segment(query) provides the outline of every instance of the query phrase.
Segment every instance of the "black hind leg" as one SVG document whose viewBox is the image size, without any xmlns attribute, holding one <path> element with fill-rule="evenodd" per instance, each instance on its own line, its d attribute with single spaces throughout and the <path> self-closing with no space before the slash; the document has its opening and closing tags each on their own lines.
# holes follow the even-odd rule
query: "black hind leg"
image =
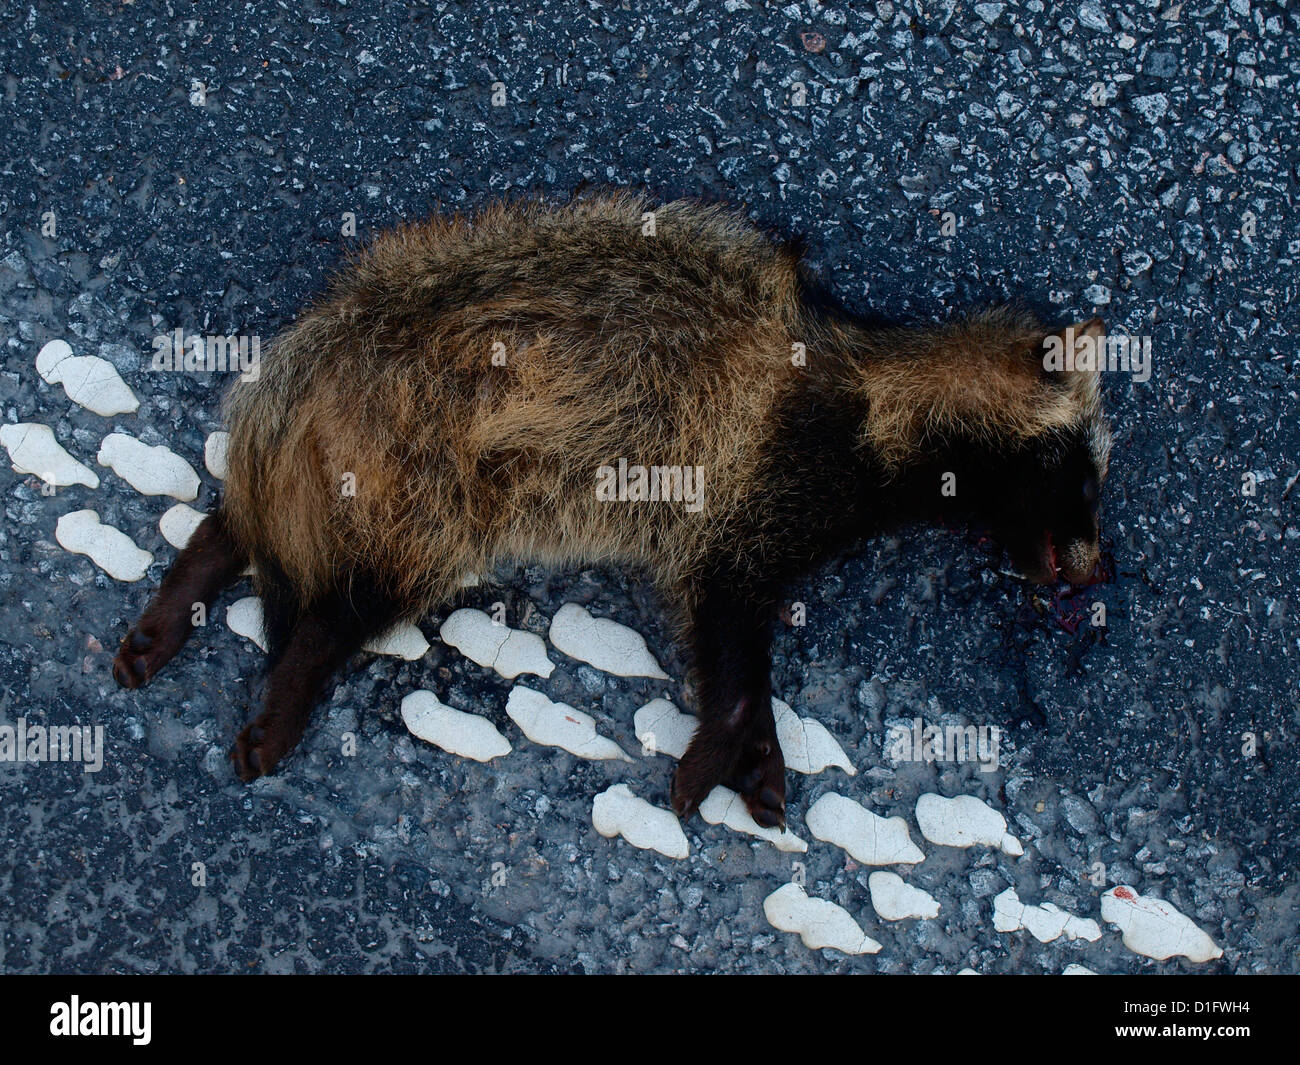
<svg viewBox="0 0 1300 1065">
<path fill-rule="evenodd" d="M 247 563 L 247 558 L 230 537 L 221 511 L 217 511 L 199 524 L 185 548 L 181 551 L 139 620 L 123 640 L 113 665 L 113 676 L 121 686 L 130 689 L 140 687 L 176 654 L 193 632 L 195 604 L 203 603 L 207 607 L 223 589 L 237 578 Z"/>
<path fill-rule="evenodd" d="M 270 673 L 263 712 L 240 732 L 230 756 L 240 777 L 246 782 L 273 772 L 278 763 L 296 746 L 303 734 L 328 680 L 367 640 L 391 627 L 401 613 L 396 601 L 368 587 L 365 591 L 355 591 L 351 597 L 334 592 L 311 605 L 294 623 L 280 656 Z"/>
</svg>

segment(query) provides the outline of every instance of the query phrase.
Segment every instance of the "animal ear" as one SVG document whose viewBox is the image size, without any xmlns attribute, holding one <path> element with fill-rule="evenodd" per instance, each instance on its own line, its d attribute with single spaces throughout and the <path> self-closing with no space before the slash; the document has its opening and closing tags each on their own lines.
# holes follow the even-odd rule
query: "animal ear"
<svg viewBox="0 0 1300 1065">
<path fill-rule="evenodd" d="M 1057 338 L 1059 342 L 1063 343 L 1069 338 L 1073 338 L 1076 343 L 1085 336 L 1094 340 L 1106 336 L 1106 324 L 1100 317 L 1094 317 L 1089 319 L 1073 323 L 1050 334 L 1047 336 Z"/>
<path fill-rule="evenodd" d="M 1074 339 L 1074 355 L 1072 371 L 1066 375 L 1075 401 L 1088 410 L 1094 409 L 1099 400 L 1100 378 L 1105 356 L 1106 328 L 1104 321 L 1098 316 L 1074 325 L 1064 333 L 1068 337 L 1072 332 Z"/>
<path fill-rule="evenodd" d="M 1098 352 L 1104 349 L 1106 327 L 1101 317 L 1094 318 L 1073 324 L 1047 337 L 1044 343 L 1049 357 L 1043 362 L 1046 369 L 1074 374 L 1091 374 L 1099 367 Z"/>
<path fill-rule="evenodd" d="M 1095 386 L 1095 375 L 1102 364 L 1106 333 L 1105 324 L 1101 318 L 1095 317 L 1073 326 L 1075 350 L 1074 367 L 1076 372 L 1094 379 Z"/>
<path fill-rule="evenodd" d="M 1104 321 L 1099 317 L 1094 317 L 1086 321 L 1076 324 L 1073 328 L 1076 339 L 1086 336 L 1096 340 L 1102 338 L 1106 335 L 1106 327 Z"/>
</svg>

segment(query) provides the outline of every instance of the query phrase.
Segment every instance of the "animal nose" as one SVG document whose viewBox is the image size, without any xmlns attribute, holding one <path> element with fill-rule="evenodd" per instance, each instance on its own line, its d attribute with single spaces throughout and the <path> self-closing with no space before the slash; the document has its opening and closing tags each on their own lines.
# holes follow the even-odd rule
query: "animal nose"
<svg viewBox="0 0 1300 1065">
<path fill-rule="evenodd" d="M 1105 574 L 1100 557 L 1095 560 L 1091 569 L 1083 579 L 1072 582 L 1077 587 L 1085 587 L 1105 582 Z"/>
</svg>

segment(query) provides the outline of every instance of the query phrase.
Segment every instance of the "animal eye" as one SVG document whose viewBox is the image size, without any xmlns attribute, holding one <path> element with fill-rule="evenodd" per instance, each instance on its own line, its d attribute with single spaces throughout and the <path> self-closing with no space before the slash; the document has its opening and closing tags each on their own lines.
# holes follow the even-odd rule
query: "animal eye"
<svg viewBox="0 0 1300 1065">
<path fill-rule="evenodd" d="M 1085 501 L 1091 504 L 1097 500 L 1098 494 L 1098 484 L 1095 477 L 1089 476 L 1083 480 L 1082 490 Z"/>
</svg>

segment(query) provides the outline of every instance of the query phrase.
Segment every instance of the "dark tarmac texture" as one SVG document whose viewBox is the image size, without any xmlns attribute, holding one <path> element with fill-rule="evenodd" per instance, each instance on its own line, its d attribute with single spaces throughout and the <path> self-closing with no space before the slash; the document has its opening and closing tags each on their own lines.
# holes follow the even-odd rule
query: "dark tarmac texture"
<svg viewBox="0 0 1300 1065">
<path fill-rule="evenodd" d="M 522 15 L 473 3 L 238 4 L 225 11 L 145 0 L 129 4 L 0 4 L 0 344 L 0 424 L 40 422 L 102 481 L 43 494 L 40 479 L 0 468 L 0 720 L 103 725 L 105 765 L 0 763 L 0 970 L 7 972 L 392 971 L 1060 972 L 1073 962 L 1098 972 L 1294 972 L 1300 969 L 1297 732 L 1300 727 L 1300 422 L 1297 386 L 1300 16 L 1276 3 L 812 3 L 568 4 L 544 0 Z M 1014 298 L 1063 323 L 1101 315 L 1112 330 L 1151 339 L 1150 379 L 1108 372 L 1103 386 L 1116 437 L 1102 515 L 1115 578 L 1071 600 L 1026 586 L 977 534 L 937 529 L 867 543 L 794 589 L 808 622 L 778 634 L 773 690 L 835 735 L 859 771 L 791 777 L 790 828 L 812 844 L 795 856 L 697 819 L 685 826 L 692 853 L 680 862 L 596 834 L 592 797 L 616 782 L 665 807 L 673 763 L 662 757 L 595 763 L 528 742 L 504 713 L 509 684 L 439 641 L 442 612 L 419 623 L 434 647 L 419 661 L 360 655 L 278 776 L 244 787 L 225 754 L 258 696 L 262 653 L 223 624 L 235 587 L 179 657 L 147 687 L 126 693 L 109 674 L 114 649 L 174 556 L 157 523 L 174 499 L 142 495 L 94 458 L 113 430 L 170 447 L 200 471 L 226 376 L 151 371 L 152 339 L 169 332 L 275 335 L 351 249 L 394 222 L 529 193 L 560 198 L 598 184 L 726 200 L 778 235 L 806 237 L 812 267 L 849 308 L 903 320 L 930 320 Z M 561 604 L 574 601 L 642 632 L 673 681 L 616 678 L 551 651 L 556 673 L 525 682 L 594 716 L 601 731 L 635 754 L 634 709 L 662 694 L 689 710 L 685 660 L 654 597 L 634 574 L 526 569 L 465 593 L 464 605 L 505 604 L 510 624 L 542 633 Z M 899 873 L 941 903 L 937 919 L 884 922 L 872 911 L 866 869 L 806 831 L 806 809 L 830 790 L 907 821 L 928 859 Z M 1101 891 L 1120 884 L 1173 903 L 1224 950 L 1204 965 L 1139 957 L 1099 915 Z M 764 920 L 762 899 L 798 873 L 810 894 L 842 904 L 884 948 L 872 957 L 811 950 Z M 495 722 L 516 749 L 487 765 L 456 758 L 408 734 L 400 698 L 419 687 Z M 920 839 L 914 801 L 925 792 L 977 795 L 1004 814 L 1026 855 L 939 847 Z M 52 338 L 112 363 L 142 402 L 137 414 L 100 418 L 37 376 L 35 354 Z M 888 727 L 913 721 L 1003 728 L 1000 770 L 886 758 Z M 122 583 L 54 542 L 58 517 L 86 507 L 155 555 L 144 581 Z M 1103 924 L 1097 942 L 994 931 L 991 900 L 1007 888 Z M 214 507 L 220 483 L 205 472 L 196 508 Z"/>
</svg>

